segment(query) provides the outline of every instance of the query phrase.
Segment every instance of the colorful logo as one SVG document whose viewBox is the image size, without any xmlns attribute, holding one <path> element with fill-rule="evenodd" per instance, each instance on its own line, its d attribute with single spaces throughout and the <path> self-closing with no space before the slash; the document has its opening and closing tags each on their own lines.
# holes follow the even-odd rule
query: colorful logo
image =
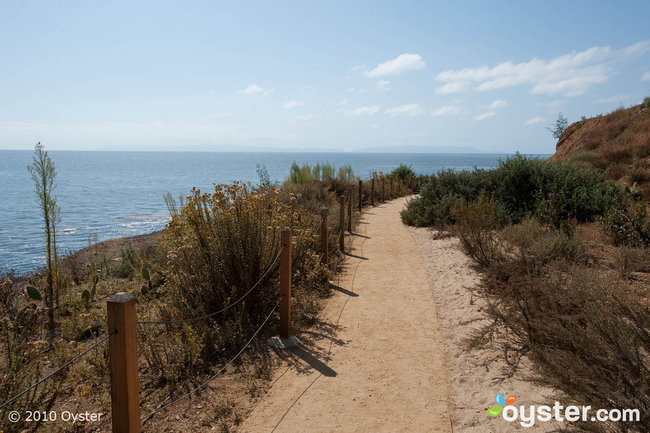
<svg viewBox="0 0 650 433">
<path fill-rule="evenodd" d="M 501 413 L 505 406 L 513 404 L 516 400 L 516 397 L 512 396 L 508 397 L 507 401 L 501 393 L 496 393 L 495 400 L 498 405 L 492 407 L 487 410 L 489 416 L 493 417 L 497 417 Z"/>
</svg>

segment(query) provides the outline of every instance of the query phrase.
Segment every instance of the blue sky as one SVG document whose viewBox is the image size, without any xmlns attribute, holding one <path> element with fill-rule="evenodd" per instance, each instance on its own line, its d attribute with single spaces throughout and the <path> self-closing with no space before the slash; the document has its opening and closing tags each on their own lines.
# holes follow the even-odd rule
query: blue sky
<svg viewBox="0 0 650 433">
<path fill-rule="evenodd" d="M 49 149 L 187 150 L 291 149 L 340 151 L 380 147 L 411 149 L 421 146 L 457 146 L 497 152 L 552 153 L 556 142 L 546 129 L 562 111 L 571 121 L 639 103 L 650 91 L 650 1 L 460 1 L 456 2 L 394 1 L 136 1 L 5 1 L 0 3 L 0 149 L 30 149 L 39 140 Z"/>
</svg>

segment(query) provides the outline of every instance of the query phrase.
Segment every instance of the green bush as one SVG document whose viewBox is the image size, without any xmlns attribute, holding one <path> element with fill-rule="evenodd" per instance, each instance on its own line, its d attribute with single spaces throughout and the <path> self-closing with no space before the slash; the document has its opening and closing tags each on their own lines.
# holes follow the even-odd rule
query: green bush
<svg viewBox="0 0 650 433">
<path fill-rule="evenodd" d="M 402 180 L 406 180 L 410 178 L 415 178 L 416 174 L 415 173 L 410 165 L 401 164 L 391 171 L 387 176 L 395 178 Z"/>
<path fill-rule="evenodd" d="M 137 266 L 136 254 L 131 245 L 127 245 L 127 247 L 120 250 L 120 255 L 121 255 L 119 263 L 111 268 L 110 271 L 111 275 L 118 278 L 132 278 L 135 274 L 135 270 Z"/>
<path fill-rule="evenodd" d="M 420 196 L 410 202 L 402 214 L 403 221 L 409 225 L 423 226 L 454 223 L 455 219 L 451 212 L 454 201 L 461 200 L 468 202 L 476 201 L 481 194 L 494 199 L 497 220 L 502 223 L 517 223 L 528 217 L 536 217 L 549 224 L 559 228 L 568 220 L 589 221 L 605 213 L 607 209 L 622 199 L 626 194 L 622 188 L 613 184 L 608 184 L 602 174 L 594 170 L 577 167 L 568 162 L 549 163 L 542 160 L 517 154 L 499 163 L 498 167 L 491 170 L 475 169 L 471 171 L 463 171 L 443 170 L 432 176 L 422 188 Z"/>
<path fill-rule="evenodd" d="M 334 166 L 326 163 L 318 163 L 313 166 L 306 164 L 300 166 L 295 161 L 291 164 L 289 177 L 286 182 L 301 185 L 316 182 L 321 182 L 325 183 L 335 179 L 339 181 L 351 183 L 357 180 L 352 168 L 349 165 L 341 167 L 337 170 Z"/>
</svg>

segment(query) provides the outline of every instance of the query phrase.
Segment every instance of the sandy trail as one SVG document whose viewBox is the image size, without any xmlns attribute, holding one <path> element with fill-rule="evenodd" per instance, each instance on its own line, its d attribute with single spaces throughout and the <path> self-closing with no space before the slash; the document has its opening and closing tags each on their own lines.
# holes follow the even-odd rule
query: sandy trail
<svg viewBox="0 0 650 433">
<path fill-rule="evenodd" d="M 422 257 L 412 232 L 400 222 L 399 212 L 406 202 L 403 198 L 367 210 L 354 238 L 352 252 L 346 259 L 346 269 L 335 283 L 335 296 L 328 302 L 315 327 L 300 336 L 300 347 L 279 353 L 288 366 L 278 370 L 272 386 L 243 424 L 241 431 L 258 433 L 263 432 L 451 432 L 450 421 L 449 379 L 446 356 L 446 345 Z"/>
</svg>

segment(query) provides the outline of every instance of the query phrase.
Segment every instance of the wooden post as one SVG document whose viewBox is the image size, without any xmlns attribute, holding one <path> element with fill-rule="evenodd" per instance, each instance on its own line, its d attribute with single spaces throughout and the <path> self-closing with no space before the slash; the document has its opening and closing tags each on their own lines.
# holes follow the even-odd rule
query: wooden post
<svg viewBox="0 0 650 433">
<path fill-rule="evenodd" d="M 348 207 L 348 214 L 347 227 L 347 231 L 352 234 L 352 215 L 353 217 L 352 210 L 353 192 L 353 188 L 349 188 Z"/>
<path fill-rule="evenodd" d="M 389 180 L 389 189 L 390 187 L 389 195 L 391 199 L 392 199 L 394 195 L 393 190 L 393 180 L 392 176 Z"/>
<path fill-rule="evenodd" d="M 382 174 L 381 181 L 381 194 L 382 196 L 381 201 L 384 202 L 385 202 L 386 199 L 385 194 L 385 178 Z"/>
<path fill-rule="evenodd" d="M 374 206 L 374 190 L 375 192 L 374 184 L 375 186 L 375 181 L 374 176 L 371 180 L 371 206 Z"/>
<path fill-rule="evenodd" d="M 280 305 L 280 338 L 289 338 L 291 330 L 291 283 L 292 241 L 292 232 L 290 228 L 284 228 L 281 232 L 281 241 L 282 249 L 280 267 L 280 293 L 282 297 Z"/>
<path fill-rule="evenodd" d="M 136 318 L 135 297 L 125 292 L 121 292 L 112 296 L 107 302 L 108 333 L 116 333 L 109 338 L 109 363 L 111 383 L 112 433 L 140 433 L 141 429 L 138 375 L 138 365 L 136 331 Z"/>
<path fill-rule="evenodd" d="M 344 247 L 345 213 L 345 196 L 340 196 L 339 199 L 340 210 L 339 229 L 339 248 L 342 253 L 344 251 Z"/>
<path fill-rule="evenodd" d="M 360 214 L 362 211 L 362 201 L 363 185 L 363 181 L 361 180 L 359 180 L 359 188 L 358 199 L 359 203 L 358 204 Z"/>
<path fill-rule="evenodd" d="M 322 254 L 321 263 L 327 266 L 329 262 L 328 257 L 328 210 L 326 207 L 322 207 L 320 212 L 321 216 L 321 252 Z"/>
</svg>

